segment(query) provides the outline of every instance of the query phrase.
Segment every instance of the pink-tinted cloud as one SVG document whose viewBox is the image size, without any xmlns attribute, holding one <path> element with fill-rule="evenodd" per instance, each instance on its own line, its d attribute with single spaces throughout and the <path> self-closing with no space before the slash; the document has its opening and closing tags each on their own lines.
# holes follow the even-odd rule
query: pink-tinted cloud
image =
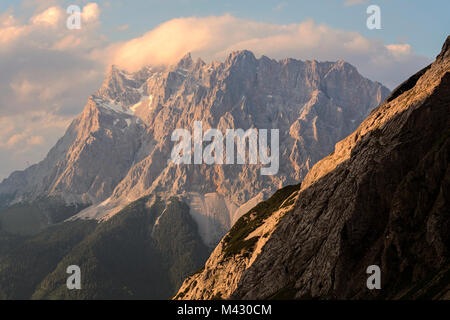
<svg viewBox="0 0 450 320">
<path fill-rule="evenodd" d="M 416 70 L 427 64 L 430 59 L 415 54 L 409 44 L 385 44 L 379 40 L 365 38 L 360 33 L 335 29 L 325 25 L 317 24 L 312 20 L 303 21 L 297 24 L 283 25 L 263 23 L 234 17 L 229 15 L 201 18 L 194 17 L 174 19 L 164 23 L 140 37 L 121 43 L 115 43 L 102 52 L 96 52 L 96 59 L 101 59 L 117 65 L 130 71 L 135 71 L 147 65 L 173 64 L 187 52 L 191 52 L 207 61 L 222 59 L 232 51 L 245 49 L 254 51 L 258 55 L 266 55 L 272 58 L 282 59 L 288 57 L 313 60 L 345 60 L 355 65 L 363 75 L 380 82 L 392 88 Z"/>
<path fill-rule="evenodd" d="M 81 110 L 88 97 L 101 83 L 104 73 L 104 63 L 90 59 L 90 51 L 105 45 L 104 39 L 98 32 L 100 12 L 96 3 L 83 6 L 82 17 L 82 29 L 73 31 L 66 28 L 67 12 L 51 0 L 44 6 L 43 1 L 23 2 L 29 10 L 35 9 L 30 18 L 25 19 L 21 16 L 16 16 L 12 10 L 8 10 L 0 15 L 0 178 L 4 177 L 15 169 L 22 169 L 29 163 L 34 163 L 41 159 L 63 133 L 68 124 Z"/>
</svg>

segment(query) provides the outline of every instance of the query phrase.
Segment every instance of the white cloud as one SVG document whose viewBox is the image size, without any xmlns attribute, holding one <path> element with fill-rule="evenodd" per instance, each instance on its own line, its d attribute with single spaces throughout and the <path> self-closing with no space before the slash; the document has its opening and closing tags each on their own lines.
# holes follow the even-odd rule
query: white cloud
<svg viewBox="0 0 450 320">
<path fill-rule="evenodd" d="M 7 10 L 7 11 L 0 15 L 0 27 L 3 28 L 14 26 L 16 24 L 16 20 L 14 16 L 11 12 L 12 12 L 11 10 Z"/>
<path fill-rule="evenodd" d="M 18 98 L 22 99 L 30 95 L 34 92 L 38 91 L 41 88 L 31 83 L 26 79 L 25 79 L 21 81 L 16 81 L 11 83 L 10 86 Z"/>
<path fill-rule="evenodd" d="M 87 99 L 100 84 L 103 79 L 105 67 L 102 62 L 92 60 L 90 54 L 93 49 L 100 48 L 106 44 L 105 40 L 98 32 L 100 12 L 96 4 L 88 4 L 83 7 L 82 27 L 79 31 L 66 29 L 66 20 L 67 14 L 63 8 L 55 5 L 54 1 L 47 1 L 47 6 L 38 5 L 36 10 L 28 20 L 15 16 L 13 11 L 9 10 L 0 15 L 0 176 L 0 180 L 16 169 L 23 169 L 29 163 L 34 163 L 41 160 L 62 134 L 73 117 L 80 112 Z M 32 6 L 33 2 L 23 2 L 23 6 Z"/>
<path fill-rule="evenodd" d="M 412 53 L 412 49 L 410 45 L 408 44 L 393 44 L 389 45 L 386 45 L 386 47 L 392 54 L 398 58 L 402 58 L 402 57 L 411 55 Z"/>
<path fill-rule="evenodd" d="M 62 8 L 58 7 L 51 7 L 40 13 L 36 15 L 31 18 L 31 23 L 37 25 L 48 25 L 53 27 L 57 27 L 60 22 L 63 18 L 64 13 L 63 12 Z"/>
<path fill-rule="evenodd" d="M 100 12 L 99 6 L 95 3 L 90 3 L 83 7 L 83 9 L 81 14 L 84 22 L 90 22 L 95 21 L 99 18 Z"/>
<path fill-rule="evenodd" d="M 17 149 L 21 152 L 25 152 L 29 146 L 30 147 L 44 144 L 44 138 L 41 136 L 28 136 L 26 132 L 22 133 L 16 134 L 9 138 L 5 145 L 9 148 L 21 147 Z"/>
</svg>

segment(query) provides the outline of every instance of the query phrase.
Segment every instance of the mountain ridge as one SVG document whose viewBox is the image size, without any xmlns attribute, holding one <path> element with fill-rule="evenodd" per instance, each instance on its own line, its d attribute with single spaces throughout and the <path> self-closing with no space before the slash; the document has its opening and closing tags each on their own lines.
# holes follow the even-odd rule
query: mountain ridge
<svg viewBox="0 0 450 320">
<path fill-rule="evenodd" d="M 112 66 L 101 88 L 89 98 L 84 110 L 72 123 L 64 136 L 41 163 L 22 172 L 14 173 L 0 184 L 0 194 L 12 203 L 35 200 L 39 197 L 58 197 L 70 204 L 90 205 L 72 218 L 107 220 L 130 203 L 146 195 L 157 193 L 163 196 L 182 195 L 191 208 L 206 243 L 213 247 L 245 209 L 266 198 L 279 187 L 301 180 L 314 163 L 330 152 L 333 144 L 351 132 L 367 113 L 387 96 L 388 89 L 361 76 L 354 67 L 344 61 L 332 62 L 304 61 L 292 59 L 277 61 L 266 57 L 256 58 L 252 52 L 244 50 L 231 53 L 223 62 L 204 63 L 200 58 L 194 61 L 189 53 L 173 66 L 166 68 L 146 67 L 136 73 L 129 73 Z M 194 121 L 202 121 L 204 129 L 211 127 L 224 131 L 229 128 L 259 128 L 280 130 L 280 171 L 278 175 L 260 178 L 258 174 L 261 165 L 216 165 L 180 166 L 169 163 L 171 148 L 170 133 L 177 128 L 192 128 Z"/>
</svg>

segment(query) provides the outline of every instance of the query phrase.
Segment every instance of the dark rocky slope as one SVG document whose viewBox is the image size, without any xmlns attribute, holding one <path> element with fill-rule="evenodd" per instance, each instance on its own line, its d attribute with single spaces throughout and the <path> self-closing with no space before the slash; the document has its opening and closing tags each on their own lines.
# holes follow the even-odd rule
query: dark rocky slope
<svg viewBox="0 0 450 320">
<path fill-rule="evenodd" d="M 240 219 L 248 221 L 242 228 L 264 215 L 264 222 L 255 224 L 232 247 L 240 249 L 229 254 L 229 239 L 243 231 L 233 228 L 217 247 L 201 271 L 186 280 L 175 298 L 182 299 L 209 299 L 216 298 L 259 299 L 291 298 L 300 299 L 398 299 L 405 298 L 450 299 L 450 225 L 449 212 L 450 88 L 450 36 L 434 63 L 405 82 L 382 104 L 372 112 L 353 134 L 337 144 L 333 153 L 316 164 L 305 178 L 299 190 L 291 190 L 282 203 L 270 198 L 269 203 L 276 204 L 270 215 L 256 207 Z M 381 268 L 381 290 L 369 290 L 366 286 L 366 267 L 376 264 Z"/>
</svg>

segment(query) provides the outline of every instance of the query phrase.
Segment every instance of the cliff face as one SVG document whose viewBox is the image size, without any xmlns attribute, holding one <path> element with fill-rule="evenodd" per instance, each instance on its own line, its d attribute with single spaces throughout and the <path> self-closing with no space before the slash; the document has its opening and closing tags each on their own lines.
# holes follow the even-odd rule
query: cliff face
<svg viewBox="0 0 450 320">
<path fill-rule="evenodd" d="M 388 299 L 415 298 L 450 299 L 450 234 L 449 193 L 450 171 L 449 163 L 450 139 L 450 40 L 449 36 L 435 62 L 399 86 L 384 103 L 370 113 L 355 132 L 337 144 L 334 152 L 316 164 L 307 175 L 300 186 L 281 190 L 265 203 L 261 204 L 242 217 L 222 240 L 201 271 L 186 279 L 175 299 L 190 299 L 234 298 L 238 299 L 305 298 L 340 299 L 380 298 Z M 381 269 L 381 290 L 368 290 L 366 268 L 371 265 L 378 265 Z"/>
</svg>

